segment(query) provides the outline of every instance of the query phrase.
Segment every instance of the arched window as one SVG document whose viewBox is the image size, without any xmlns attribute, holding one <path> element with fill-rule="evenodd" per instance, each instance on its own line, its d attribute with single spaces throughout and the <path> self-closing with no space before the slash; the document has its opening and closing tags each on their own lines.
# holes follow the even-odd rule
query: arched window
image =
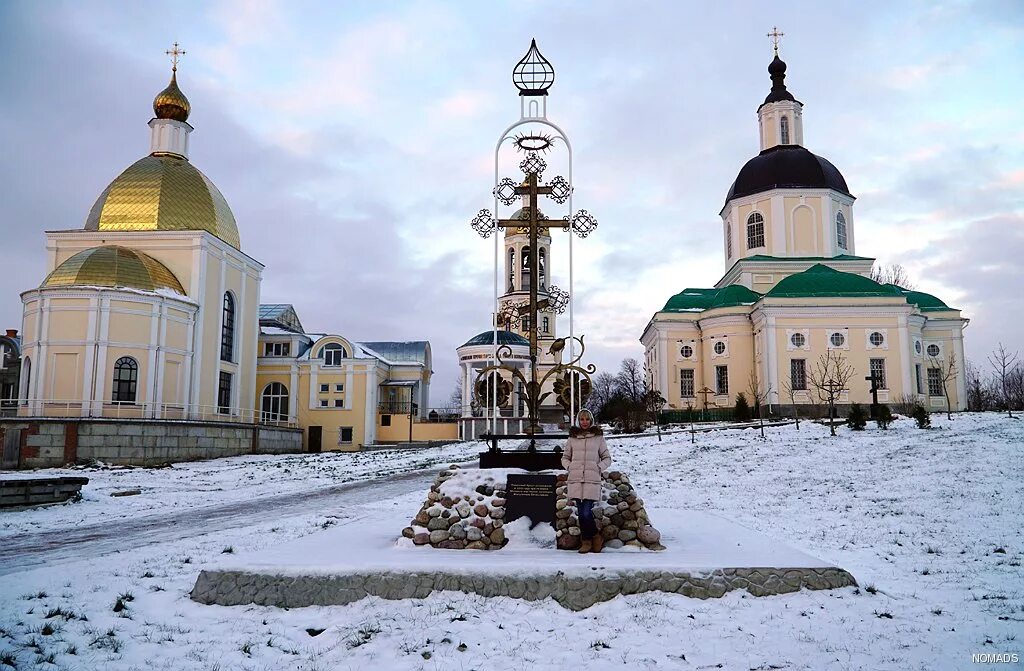
<svg viewBox="0 0 1024 671">
<path fill-rule="evenodd" d="M 725 230 L 726 244 L 727 258 L 731 258 L 733 254 L 732 249 L 732 237 L 731 224 L 728 222 L 726 222 L 726 232 Z"/>
<path fill-rule="evenodd" d="M 273 382 L 266 386 L 263 391 L 261 397 L 261 421 L 266 422 L 270 422 L 287 421 L 289 414 L 289 393 L 287 388 L 279 382 Z"/>
<path fill-rule="evenodd" d="M 22 366 L 22 372 L 24 379 L 24 388 L 21 397 L 26 400 L 31 398 L 32 391 L 31 388 L 31 360 L 29 357 L 25 357 Z"/>
<path fill-rule="evenodd" d="M 224 296 L 222 314 L 222 326 L 221 361 L 233 361 L 235 326 L 235 305 L 234 300 L 230 292 L 226 292 Z"/>
<path fill-rule="evenodd" d="M 765 246 L 765 240 L 764 219 L 760 213 L 754 212 L 747 218 L 747 249 L 753 249 Z"/>
<path fill-rule="evenodd" d="M 340 366 L 343 359 L 347 358 L 347 353 L 342 345 L 335 343 L 327 343 L 322 350 L 322 356 L 325 366 Z"/>
<path fill-rule="evenodd" d="M 507 291 L 511 292 L 514 291 L 515 258 L 515 252 L 514 248 L 509 248 L 508 271 L 508 287 Z"/>
<path fill-rule="evenodd" d="M 111 401 L 116 404 L 132 404 L 136 402 L 138 375 L 138 364 L 132 357 L 122 357 L 116 360 L 114 367 Z"/>
<path fill-rule="evenodd" d="M 546 253 L 545 248 L 541 247 L 538 251 L 539 252 L 538 265 L 539 266 L 538 270 L 539 274 L 540 290 L 542 291 L 546 290 Z"/>
<path fill-rule="evenodd" d="M 531 286 L 530 281 L 530 259 L 531 251 L 529 246 L 524 246 L 520 252 L 521 277 L 520 284 L 520 291 L 529 291 Z"/>
<path fill-rule="evenodd" d="M 842 212 L 838 212 L 836 216 L 836 226 L 837 244 L 839 248 L 848 249 L 848 237 L 846 220 Z"/>
<path fill-rule="evenodd" d="M 788 117 L 782 116 L 780 123 L 781 135 L 780 144 L 790 144 L 790 139 L 789 124 Z"/>
</svg>

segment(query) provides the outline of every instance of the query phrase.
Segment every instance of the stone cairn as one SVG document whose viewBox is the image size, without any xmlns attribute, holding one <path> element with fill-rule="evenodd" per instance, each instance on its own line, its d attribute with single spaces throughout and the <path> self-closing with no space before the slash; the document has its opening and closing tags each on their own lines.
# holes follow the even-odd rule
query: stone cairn
<svg viewBox="0 0 1024 671">
<path fill-rule="evenodd" d="M 411 539 L 416 546 L 429 545 L 436 548 L 455 549 L 499 550 L 506 543 L 503 521 L 505 514 L 504 482 L 500 482 L 478 470 L 462 470 L 456 465 L 450 465 L 448 469 L 441 471 L 427 495 L 427 499 L 409 526 L 402 530 L 403 536 Z"/>
<path fill-rule="evenodd" d="M 653 550 L 664 550 L 666 546 L 660 545 L 661 533 L 652 526 L 641 499 L 637 496 L 627 476 L 617 470 L 608 473 L 603 483 L 601 501 L 594 506 L 594 516 L 598 531 L 605 540 L 604 548 L 616 549 L 628 546 Z M 557 475 L 556 496 L 556 545 L 561 550 L 577 550 L 581 544 L 581 530 L 576 506 L 568 499 L 565 473 Z"/>
</svg>

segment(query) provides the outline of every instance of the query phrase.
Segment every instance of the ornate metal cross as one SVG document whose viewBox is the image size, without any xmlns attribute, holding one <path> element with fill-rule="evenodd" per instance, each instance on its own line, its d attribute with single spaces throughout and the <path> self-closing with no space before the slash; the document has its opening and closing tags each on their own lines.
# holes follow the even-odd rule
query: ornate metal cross
<svg viewBox="0 0 1024 671">
<path fill-rule="evenodd" d="M 172 70 L 176 72 L 179 56 L 186 54 L 186 51 L 179 48 L 179 43 L 175 42 L 172 49 L 164 52 L 172 57 Z"/>
<path fill-rule="evenodd" d="M 784 36 L 784 33 L 778 31 L 777 26 L 773 26 L 773 31 L 765 35 L 771 39 L 772 39 L 774 51 L 777 55 L 779 46 L 780 38 Z"/>
</svg>

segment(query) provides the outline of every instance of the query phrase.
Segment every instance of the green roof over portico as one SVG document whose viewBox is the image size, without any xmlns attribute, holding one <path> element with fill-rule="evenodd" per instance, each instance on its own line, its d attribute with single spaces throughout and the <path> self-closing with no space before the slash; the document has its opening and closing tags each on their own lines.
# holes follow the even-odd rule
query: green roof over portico
<svg viewBox="0 0 1024 671">
<path fill-rule="evenodd" d="M 817 264 L 804 271 L 788 276 L 777 283 L 765 296 L 770 297 L 904 297 L 904 292 L 893 285 L 883 285 L 861 275 L 838 271 L 822 264 Z"/>
<path fill-rule="evenodd" d="M 741 285 L 733 284 L 719 289 L 711 288 L 688 288 L 670 298 L 661 311 L 665 312 L 695 312 L 719 308 L 753 304 L 760 300 L 761 295 Z"/>
</svg>

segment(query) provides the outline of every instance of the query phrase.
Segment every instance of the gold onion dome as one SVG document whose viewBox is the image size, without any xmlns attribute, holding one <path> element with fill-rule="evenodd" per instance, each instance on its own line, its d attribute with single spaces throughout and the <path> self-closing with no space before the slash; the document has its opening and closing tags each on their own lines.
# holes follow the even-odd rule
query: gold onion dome
<svg viewBox="0 0 1024 671">
<path fill-rule="evenodd" d="M 144 157 L 129 167 L 103 191 L 90 211 L 84 230 L 99 231 L 187 231 L 204 230 L 240 250 L 240 237 L 234 217 L 224 197 L 214 184 L 186 159 L 175 155 L 161 154 Z"/>
<path fill-rule="evenodd" d="M 171 119 L 182 122 L 187 121 L 190 111 L 190 103 L 178 86 L 176 80 L 176 70 L 174 70 L 168 86 L 155 97 L 153 107 L 156 118 L 163 119 Z"/>
<path fill-rule="evenodd" d="M 185 292 L 176 276 L 164 265 L 152 257 L 139 251 L 119 246 L 100 246 L 78 252 L 64 261 L 43 281 L 41 288 L 82 286 L 95 287 L 127 288 L 155 292 L 166 289 L 185 297 Z"/>
</svg>

